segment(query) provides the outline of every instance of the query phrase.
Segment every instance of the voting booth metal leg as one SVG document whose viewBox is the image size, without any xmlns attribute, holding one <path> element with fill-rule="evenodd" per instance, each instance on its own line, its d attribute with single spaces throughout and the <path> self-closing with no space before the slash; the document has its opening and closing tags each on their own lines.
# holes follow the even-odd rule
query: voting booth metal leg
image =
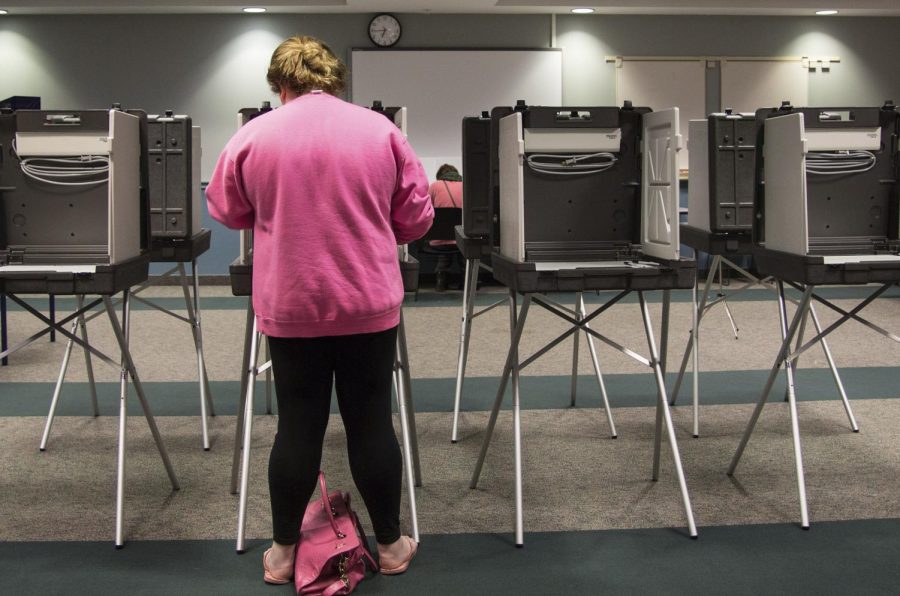
<svg viewBox="0 0 900 596">
<path fill-rule="evenodd" d="M 699 439 L 699 353 L 700 349 L 699 336 L 699 327 L 700 313 L 698 310 L 698 279 L 696 276 L 692 291 L 692 330 L 691 337 L 689 341 L 693 341 L 693 349 L 689 350 L 692 355 L 692 409 L 693 419 L 692 436 Z M 677 383 L 680 383 L 683 376 L 685 360 L 679 373 Z M 676 400 L 677 387 L 673 392 L 672 403 Z"/>
<path fill-rule="evenodd" d="M 115 537 L 115 544 L 118 549 L 124 546 L 124 505 L 126 450 L 127 426 L 127 369 L 123 352 L 120 376 L 119 389 L 119 408 L 118 431 L 117 460 L 117 479 Z M 127 296 L 123 296 L 123 308 L 122 323 L 126 330 L 129 328 L 129 305 Z M 127 345 L 128 338 L 126 333 L 125 341 Z M 109 317 L 115 317 L 114 312 Z"/>
<path fill-rule="evenodd" d="M 50 407 L 39 447 L 40 451 L 46 451 L 55 414 L 74 344 L 74 340 L 70 337 L 67 343 L 57 381 L 51 401 Z M 85 348 L 84 352 L 86 368 L 91 396 L 93 413 L 94 417 L 99 416 L 99 410 L 90 351 Z M 73 336 L 80 328 L 83 341 L 85 345 L 89 345 L 87 330 L 83 314 L 79 314 L 73 323 L 71 332 Z M 77 295 L 76 300 L 76 313 L 82 311 L 84 299 L 83 295 Z"/>
<path fill-rule="evenodd" d="M 256 320 L 253 316 L 252 331 L 252 340 L 250 348 L 249 361 L 245 361 L 248 379 L 246 386 L 246 393 L 242 403 L 243 414 L 241 463 L 236 551 L 240 554 L 244 552 L 249 480 L 250 454 L 250 448 L 252 432 L 254 391 L 255 385 L 255 379 L 259 371 L 258 366 L 258 351 L 261 340 L 261 335 L 257 330 Z"/>
<path fill-rule="evenodd" d="M 576 332 L 573 336 L 572 376 L 571 377 L 571 394 L 570 407 L 576 407 L 576 402 L 577 381 L 578 373 L 578 365 L 579 347 L 580 333 Z M 583 299 L 583 292 L 576 292 L 575 309 L 575 317 L 578 322 L 582 320 L 582 315 L 579 306 Z"/>
<path fill-rule="evenodd" d="M 802 321 L 808 311 L 814 286 L 808 286 L 804 292 L 797 310 L 789 326 L 785 325 L 787 320 L 785 303 L 783 282 L 778 279 L 779 308 L 782 315 L 783 341 L 761 395 L 730 465 L 727 471 L 728 475 L 733 475 L 770 393 L 780 367 L 784 364 L 788 379 L 788 391 L 792 438 L 795 460 L 795 464 L 801 512 L 801 526 L 805 529 L 809 529 L 809 520 L 798 423 L 793 371 L 790 365 L 790 347 Z"/>
<path fill-rule="evenodd" d="M 91 355 L 89 349 L 83 349 L 86 370 L 91 397 L 93 416 L 97 418 L 100 414 L 94 374 Z M 89 345 L 89 341 L 85 318 L 83 313 L 79 315 L 79 323 L 81 330 L 82 338 L 85 345 Z M 79 295 L 77 299 L 77 308 L 80 312 L 83 308 L 83 303 L 84 299 L 83 295 Z"/>
<path fill-rule="evenodd" d="M 671 305 L 671 291 L 666 289 L 662 295 L 662 304 L 660 330 L 660 342 L 659 351 L 660 365 L 664 379 L 667 368 L 667 361 L 669 324 Z"/>
<path fill-rule="evenodd" d="M 708 304 L 707 300 L 715 276 L 726 264 L 749 281 L 746 285 L 731 294 L 744 290 L 753 285 L 758 285 L 772 290 L 778 295 L 778 289 L 772 287 L 771 278 L 760 279 L 728 259 L 719 255 L 714 255 L 699 304 L 697 298 L 699 280 L 695 278 L 695 283 L 692 295 L 692 302 L 694 309 L 692 315 L 692 329 L 672 393 L 670 404 L 674 405 L 680 390 L 687 366 L 688 359 L 692 358 L 693 394 L 693 438 L 699 438 L 699 357 L 700 323 L 709 308 L 722 301 L 737 339 L 737 331 L 733 317 L 725 301 L 720 297 Z M 825 338 L 818 337 L 820 343 L 853 432 L 858 432 L 859 428 L 854 416 L 837 367 Z M 812 320 L 817 332 L 821 336 L 821 326 L 811 303 L 808 315 Z M 806 317 L 801 322 L 795 340 L 798 348 L 802 342 L 806 325 Z M 797 362 L 796 358 L 790 363 L 795 373 Z M 785 391 L 785 402 L 790 401 Z M 801 292 L 804 288 L 797 287 Z"/>
<path fill-rule="evenodd" d="M 692 358 L 692 379 L 693 383 L 692 390 L 693 422 L 692 437 L 699 438 L 699 378 L 700 322 L 707 308 L 706 304 L 715 275 L 716 269 L 721 266 L 721 256 L 715 254 L 705 281 L 702 296 L 698 303 L 698 290 L 699 278 L 695 276 L 694 284 L 692 288 L 692 328 L 678 374 L 669 403 L 674 407 L 686 370 L 688 360 Z"/>
<path fill-rule="evenodd" d="M 506 302 L 506 298 L 499 300 L 477 312 L 474 311 L 478 276 L 481 267 L 488 269 L 479 259 L 467 259 L 463 301 L 459 355 L 458 359 L 456 387 L 454 401 L 453 425 L 451 435 L 451 442 L 455 444 L 458 440 L 459 415 L 461 404 L 461 398 L 472 326 L 472 321 L 479 316 Z"/>
<path fill-rule="evenodd" d="M 56 308 L 55 295 L 51 294 L 48 297 L 48 305 L 49 315 L 51 323 L 56 321 Z M 56 328 L 51 326 L 49 337 L 50 342 L 56 342 Z"/>
<path fill-rule="evenodd" d="M 465 371 L 474 310 L 474 300 L 477 289 L 477 282 L 480 265 L 478 259 L 466 259 L 460 339 L 454 405 L 453 421 L 451 435 L 451 442 L 455 444 L 458 440 L 459 415 L 461 404 L 461 397 L 465 375 Z"/>
<path fill-rule="evenodd" d="M 857 423 L 835 362 L 826 339 L 822 336 L 819 341 L 830 370 L 852 431 L 859 432 L 859 428 Z M 799 351 L 803 344 L 803 340 L 808 320 L 812 318 L 817 337 L 822 335 L 822 329 L 814 308 L 811 301 L 808 311 L 801 322 L 799 328 L 795 342 L 795 352 Z M 799 365 L 799 355 L 791 358 L 790 365 L 795 376 Z M 788 388 L 786 386 L 784 401 L 789 402 Z"/>
<path fill-rule="evenodd" d="M 265 374 L 265 384 L 266 406 L 266 414 L 271 416 L 273 412 L 272 385 L 272 373 L 271 369 L 268 369 Z M 265 361 L 270 361 L 271 357 L 268 339 L 264 337 L 265 347 Z"/>
<path fill-rule="evenodd" d="M 149 279 L 129 291 L 129 297 L 164 313 L 189 324 L 191 328 L 197 358 L 201 405 L 201 425 L 202 445 L 204 450 L 209 450 L 208 425 L 208 417 L 215 415 L 203 352 L 202 331 L 199 297 L 199 275 L 195 258 L 192 262 L 192 281 L 189 282 L 182 262 L 159 276 L 165 278 L 178 271 L 188 317 L 183 317 L 137 294 L 156 282 Z M 45 449 L 48 438 L 56 401 L 63 382 L 73 343 L 70 335 L 51 405 L 50 413 L 41 443 L 41 450 Z M 85 347 L 86 366 L 93 406 L 94 416 L 99 416 L 95 385 L 89 350 Z M 79 312 L 79 322 L 84 340 L 83 347 L 88 345 L 86 321 L 102 315 L 104 311 L 98 311 L 85 318 L 83 313 Z M 77 310 L 82 311 L 83 295 L 79 295 Z M 51 323 L 56 319 L 51 316 Z"/>
<path fill-rule="evenodd" d="M 243 449 L 243 432 L 248 385 L 251 379 L 250 370 L 256 364 L 250 362 L 251 352 L 254 343 L 256 330 L 255 323 L 255 315 L 252 305 L 252 299 L 248 298 L 248 303 L 246 312 L 245 331 L 244 343 L 241 362 L 241 370 L 240 393 L 236 424 L 230 490 L 230 494 L 237 494 L 238 488 L 239 471 L 241 450 Z M 250 411 L 252 412 L 252 402 Z"/>
<path fill-rule="evenodd" d="M 205 363 L 205 357 L 203 356 L 202 327 L 200 315 L 200 286 L 199 273 L 196 259 L 192 259 L 193 304 L 196 315 L 196 323 L 197 335 L 199 339 L 199 357 L 203 357 L 202 372 L 202 380 L 205 392 L 208 411 L 208 416 L 215 417 L 216 415 L 209 383 L 209 378 Z"/>
<path fill-rule="evenodd" d="M 735 339 L 738 339 L 738 328 L 728 303 L 726 294 L 724 293 L 723 274 L 723 264 L 730 261 L 723 258 L 718 267 L 718 283 L 719 289 L 718 298 L 720 298 L 727 318 L 729 322 Z"/>
<path fill-rule="evenodd" d="M 585 331 L 587 338 L 587 342 L 595 374 L 599 387 L 602 401 L 602 405 L 605 411 L 611 434 L 611 438 L 617 438 L 617 433 L 613 419 L 606 389 L 593 337 L 589 332 Z M 585 318 L 586 314 L 585 305 L 582 292 L 579 292 L 576 307 L 577 312 L 576 319 L 580 321 Z M 589 323 L 584 324 L 585 329 L 590 329 Z"/>
<path fill-rule="evenodd" d="M 832 373 L 836 388 L 841 398 L 843 406 L 853 432 L 859 432 L 859 427 L 851 408 L 849 400 L 839 374 L 831 352 L 826 340 L 823 336 L 820 343 L 827 361 Z M 809 309 L 809 313 L 814 325 L 817 334 L 822 334 L 822 328 L 812 303 L 810 303 Z"/>
<path fill-rule="evenodd" d="M 8 347 L 7 324 L 7 310 L 6 295 L 0 295 L 0 351 L 5 352 Z M 8 357 L 4 356 L 0 361 L 1 366 L 8 366 Z"/>
<path fill-rule="evenodd" d="M 640 290 L 638 294 L 646 336 L 650 352 L 650 358 L 658 390 L 657 420 L 661 415 L 664 420 L 669 444 L 672 452 L 673 461 L 685 511 L 690 536 L 695 539 L 698 535 L 683 468 L 667 397 L 663 372 L 652 328 L 652 323 L 644 294 Z M 660 439 L 657 431 L 657 445 Z"/>
<path fill-rule="evenodd" d="M 697 533 L 678 448 L 674 428 L 669 410 L 660 356 L 653 334 L 649 311 L 643 292 L 639 292 L 644 327 L 651 353 L 650 360 L 587 327 L 588 322 L 616 303 L 631 291 L 625 290 L 586 317 L 569 316 L 568 309 L 555 304 L 541 296 L 534 298 L 534 294 L 526 293 L 521 312 L 515 317 L 516 293 L 510 290 L 510 306 L 511 342 L 498 390 L 470 485 L 472 489 L 476 488 L 491 440 L 508 382 L 512 377 L 513 385 L 513 424 L 514 428 L 516 499 L 516 546 L 523 545 L 522 494 L 521 413 L 518 386 L 518 375 L 520 370 L 566 339 L 568 335 L 582 330 L 653 369 L 657 387 L 658 400 L 657 413 L 660 428 L 657 433 L 657 443 L 659 443 L 664 422 L 672 452 L 691 537 L 696 537 Z M 518 349 L 530 305 L 533 298 L 536 303 L 572 324 L 572 328 L 559 336 L 523 361 L 519 360 Z M 655 456 L 658 461 L 659 447 Z"/>
<path fill-rule="evenodd" d="M 512 378 L 513 404 L 514 450 L 515 484 L 515 498 L 516 502 L 515 525 L 515 540 L 518 547 L 523 546 L 524 540 L 523 513 L 523 489 L 521 419 L 521 410 L 519 382 L 518 340 L 514 346 L 513 361 L 511 372 Z M 510 329 L 511 341 L 517 330 L 517 309 L 515 292 L 511 292 L 510 301 Z"/>
<path fill-rule="evenodd" d="M 116 512 L 116 531 L 115 544 L 118 549 L 124 546 L 124 501 L 126 454 L 127 400 L 127 381 L 130 376 L 155 443 L 174 490 L 179 490 L 180 486 L 145 395 L 128 347 L 130 320 L 129 290 L 124 290 L 122 300 L 123 310 L 121 327 L 109 296 L 103 296 L 103 301 L 122 355 L 120 378 L 117 481 Z"/>
<path fill-rule="evenodd" d="M 508 381 L 512 376 L 513 394 L 513 411 L 515 486 L 515 536 L 516 546 L 523 546 L 524 535 L 523 524 L 522 469 L 520 399 L 519 390 L 519 375 L 518 348 L 531 300 L 531 295 L 526 293 L 521 310 L 517 315 L 517 303 L 515 290 L 510 290 L 509 295 L 511 335 L 511 343 L 501 379 L 501 383 L 493 406 L 480 453 L 470 485 L 472 489 L 476 488 L 503 399 Z"/>
<path fill-rule="evenodd" d="M 397 338 L 398 345 L 396 353 L 400 364 L 399 371 L 399 380 L 403 387 L 406 416 L 409 433 L 412 461 L 415 481 L 415 486 L 422 486 L 420 459 L 419 455 L 411 379 L 405 329 L 405 320 L 401 309 Z"/>
<path fill-rule="evenodd" d="M 402 311 L 397 336 L 397 343 L 395 355 L 395 371 L 394 375 L 399 418 L 400 422 L 405 476 L 410 513 L 413 539 L 419 543 L 419 534 L 415 490 L 415 486 L 421 486 L 421 479 L 418 458 L 418 449 L 415 439 L 414 414 L 412 406 L 411 386 L 408 382 L 408 356 L 406 348 L 405 332 Z"/>
<path fill-rule="evenodd" d="M 699 326 L 706 309 L 706 304 L 715 275 L 715 271 L 721 261 L 721 256 L 714 255 L 704 286 L 702 296 L 698 304 L 696 297 L 698 280 L 695 276 L 694 290 L 692 294 L 692 305 L 694 310 L 692 321 L 694 323 L 682 361 L 669 404 L 674 406 L 681 386 L 688 361 L 693 353 L 693 376 L 695 397 L 698 392 L 699 380 Z M 695 436 L 699 433 L 695 429 Z"/>
<path fill-rule="evenodd" d="M 188 316 L 188 321 L 191 328 L 196 354 L 200 392 L 201 420 L 201 431 L 202 447 L 204 451 L 208 451 L 210 447 L 208 427 L 209 410 L 212 403 L 203 351 L 202 331 L 199 298 L 199 292 L 198 273 L 196 260 L 192 260 L 192 276 L 193 298 L 187 281 L 187 277 L 183 263 L 178 262 L 178 270 Z"/>
</svg>

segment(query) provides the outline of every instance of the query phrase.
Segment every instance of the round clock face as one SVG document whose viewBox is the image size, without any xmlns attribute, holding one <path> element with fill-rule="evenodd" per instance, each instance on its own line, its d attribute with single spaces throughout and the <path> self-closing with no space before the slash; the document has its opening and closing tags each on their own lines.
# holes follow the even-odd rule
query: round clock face
<svg viewBox="0 0 900 596">
<path fill-rule="evenodd" d="M 387 47 L 394 45 L 400 39 L 401 31 L 401 27 L 397 18 L 389 14 L 379 14 L 372 19 L 369 25 L 368 31 L 370 39 L 378 46 Z"/>
</svg>

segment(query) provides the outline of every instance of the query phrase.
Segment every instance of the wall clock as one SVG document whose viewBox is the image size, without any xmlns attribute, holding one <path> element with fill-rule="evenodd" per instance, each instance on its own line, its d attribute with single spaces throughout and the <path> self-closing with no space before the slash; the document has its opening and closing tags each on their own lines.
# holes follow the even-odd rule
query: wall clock
<svg viewBox="0 0 900 596">
<path fill-rule="evenodd" d="M 390 14 L 382 13 L 377 15 L 369 22 L 368 33 L 371 40 L 375 45 L 382 47 L 390 47 L 396 44 L 400 38 L 401 34 L 401 25 L 397 18 Z"/>
</svg>

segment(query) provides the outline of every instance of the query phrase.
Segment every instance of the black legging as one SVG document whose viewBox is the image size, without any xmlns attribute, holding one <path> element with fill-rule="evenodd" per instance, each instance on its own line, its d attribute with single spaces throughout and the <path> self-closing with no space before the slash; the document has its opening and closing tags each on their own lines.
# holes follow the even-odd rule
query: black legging
<svg viewBox="0 0 900 596">
<path fill-rule="evenodd" d="M 329 418 L 333 379 L 346 432 L 351 473 L 371 518 L 376 539 L 380 544 L 389 544 L 400 538 L 399 517 L 402 474 L 402 459 L 392 420 L 392 375 L 397 331 L 396 327 L 382 332 L 344 336 L 309 338 L 269 338 L 269 343 L 278 404 L 278 429 L 269 459 L 269 484 L 275 542 L 286 545 L 298 542 L 300 521 L 316 486 L 324 436 Z"/>
</svg>

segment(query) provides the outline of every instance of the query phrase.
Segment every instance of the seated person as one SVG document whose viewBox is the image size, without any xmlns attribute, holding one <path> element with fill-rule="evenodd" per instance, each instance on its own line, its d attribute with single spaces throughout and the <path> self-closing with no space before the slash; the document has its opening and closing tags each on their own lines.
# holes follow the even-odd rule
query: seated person
<svg viewBox="0 0 900 596">
<path fill-rule="evenodd" d="M 462 184 L 462 178 L 457 168 L 449 164 L 442 164 L 437 171 L 436 179 L 429 187 L 429 194 L 434 208 L 462 208 L 463 195 Z M 448 274 L 454 260 L 461 265 L 461 259 L 454 240 L 431 240 L 428 247 L 440 252 L 435 270 L 436 276 L 435 291 L 442 292 L 446 290 Z"/>
</svg>

